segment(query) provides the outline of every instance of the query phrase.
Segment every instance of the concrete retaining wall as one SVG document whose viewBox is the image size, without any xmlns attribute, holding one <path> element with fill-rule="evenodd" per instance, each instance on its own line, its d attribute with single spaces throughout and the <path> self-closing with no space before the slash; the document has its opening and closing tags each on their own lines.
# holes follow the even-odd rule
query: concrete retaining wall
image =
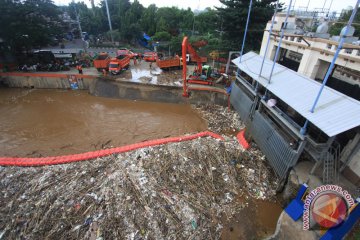
<svg viewBox="0 0 360 240">
<path fill-rule="evenodd" d="M 77 81 L 79 88 L 85 90 L 89 89 L 90 82 L 95 78 L 95 76 L 74 74 L 59 74 L 37 73 L 2 73 L 0 76 L 0 85 L 2 86 L 19 88 L 23 88 L 56 89 L 67 89 L 71 88 L 70 84 L 70 80 Z"/>
<path fill-rule="evenodd" d="M 175 103 L 213 103 L 226 106 L 228 103 L 228 96 L 223 93 L 222 91 L 216 92 L 204 89 L 198 90 L 190 90 L 190 97 L 185 99 L 182 95 L 182 87 L 178 86 L 172 86 L 156 85 L 132 82 L 116 81 L 100 78 L 102 79 L 96 79 L 91 83 L 89 91 L 91 95 L 97 96 L 114 98 L 149 101 Z"/>
<path fill-rule="evenodd" d="M 85 90 L 89 90 L 90 94 L 97 96 L 124 99 L 149 101 L 175 103 L 213 103 L 226 106 L 228 103 L 228 96 L 224 90 L 218 88 L 195 86 L 189 87 L 189 98 L 184 98 L 182 95 L 183 91 L 181 86 L 171 86 L 157 85 L 125 81 L 117 81 L 111 78 L 98 77 L 90 75 L 70 74 L 34 73 L 28 73 L 14 72 L 10 73 L 0 73 L 0 86 L 19 88 L 59 89 L 71 89 L 70 82 L 75 80 L 78 84 L 79 89 Z"/>
</svg>

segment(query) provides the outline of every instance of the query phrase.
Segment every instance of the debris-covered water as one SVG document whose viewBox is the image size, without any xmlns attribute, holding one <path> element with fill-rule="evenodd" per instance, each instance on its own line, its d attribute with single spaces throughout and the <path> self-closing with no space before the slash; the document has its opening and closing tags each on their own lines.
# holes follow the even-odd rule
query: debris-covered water
<svg viewBox="0 0 360 240">
<path fill-rule="evenodd" d="M 255 148 L 243 152 L 234 135 L 243 125 L 236 112 L 220 106 L 208 105 L 193 106 L 192 112 L 197 111 L 208 124 L 209 130 L 223 134 L 225 141 L 206 138 L 142 149 L 83 162 L 53 166 L 20 168 L 16 167 L 0 167 L 0 236 L 6 239 L 192 239 L 255 239 L 270 235 L 274 231 L 277 218 L 281 210 L 275 199 L 278 182 L 261 152 Z"/>
<path fill-rule="evenodd" d="M 163 146 L 147 148 L 94 160 L 63 165 L 24 168 L 12 167 L 0 168 L 0 205 L 0 233 L 7 239 L 21 238 L 28 239 L 86 239 L 90 236 L 98 239 L 218 239 L 233 217 L 251 204 L 253 198 L 274 199 L 277 183 L 271 171 L 267 166 L 263 158 L 253 158 L 250 153 L 244 152 L 237 142 L 228 137 L 224 142 L 210 138 L 205 138 L 186 142 L 168 144 Z M 245 239 L 249 239 L 259 235 L 258 230 L 262 226 L 255 218 L 251 218 L 247 225 L 236 225 L 237 230 L 242 229 Z M 246 197 L 246 201 L 239 200 Z"/>
</svg>

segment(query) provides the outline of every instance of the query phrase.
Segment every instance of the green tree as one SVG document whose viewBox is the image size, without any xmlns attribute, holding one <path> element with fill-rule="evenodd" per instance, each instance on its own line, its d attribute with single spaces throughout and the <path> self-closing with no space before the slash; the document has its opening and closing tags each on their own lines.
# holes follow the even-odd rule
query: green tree
<svg viewBox="0 0 360 240">
<path fill-rule="evenodd" d="M 336 23 L 331 26 L 330 25 L 329 33 L 332 35 L 340 35 L 340 33 L 343 27 L 345 27 L 352 13 L 352 10 L 347 10 L 349 11 L 343 11 L 340 17 L 339 18 L 339 23 Z M 356 15 L 353 22 L 356 24 L 351 25 L 355 28 L 355 30 L 354 36 L 360 37 L 360 14 L 356 14 Z M 359 8 L 358 11 L 359 13 Z"/>
<path fill-rule="evenodd" d="M 183 30 L 190 30 L 193 28 L 194 18 L 194 14 L 190 8 L 186 9 L 188 10 L 182 10 L 184 9 L 179 10 L 179 17 L 178 15 L 179 23 L 179 28 Z"/>
<path fill-rule="evenodd" d="M 161 17 L 161 18 L 157 20 L 156 29 L 157 32 L 164 32 L 164 31 L 168 32 L 170 29 L 169 25 L 165 19 Z"/>
<path fill-rule="evenodd" d="M 140 21 L 141 23 L 142 30 L 146 33 L 151 36 L 155 34 L 156 30 L 156 16 L 157 8 L 155 4 L 150 4 L 143 12 L 143 14 Z"/>
<path fill-rule="evenodd" d="M 220 32 L 222 28 L 222 19 L 218 16 L 217 11 L 210 8 L 206 8 L 206 9 L 195 16 L 195 30 L 199 32 L 202 36 L 204 34 L 211 33 Z"/>
<path fill-rule="evenodd" d="M 229 41 L 229 43 L 233 49 L 240 49 L 241 47 L 243 37 L 247 18 L 249 4 L 250 0 L 220 0 L 220 2 L 226 6 L 218 8 L 219 15 L 223 20 L 224 38 Z M 253 1 L 253 3 L 246 41 L 245 50 L 258 50 L 260 49 L 263 33 L 266 24 L 271 18 L 274 12 L 276 0 L 260 0 L 256 1 Z"/>
<path fill-rule="evenodd" d="M 159 8 L 156 14 L 156 20 L 157 26 L 156 31 L 165 31 L 169 32 L 172 36 L 177 36 L 179 33 L 180 23 L 182 19 L 181 12 L 181 10 L 176 7 L 161 7 L 163 8 Z"/>
<path fill-rule="evenodd" d="M 62 31 L 63 25 L 60 16 L 61 13 L 59 8 L 50 0 L 3 0 L 0 5 L 0 21 L 2 25 L 0 29 L 0 37 L 11 47 L 13 51 L 17 51 L 28 50 L 35 47 L 39 47 L 47 45 L 51 41 L 51 37 Z"/>
<path fill-rule="evenodd" d="M 156 32 L 156 34 L 151 38 L 155 41 L 167 41 L 171 40 L 171 36 L 168 32 L 164 32 L 165 31 L 161 32 Z"/>
<path fill-rule="evenodd" d="M 113 30 L 114 30 L 118 29 L 121 33 L 120 27 L 121 28 L 122 21 L 124 21 L 125 15 L 131 6 L 131 3 L 127 0 L 107 0 L 111 19 L 112 26 Z M 106 5 L 104 1 L 102 0 L 100 3 L 101 12 L 103 17 L 102 16 L 102 20 L 104 23 L 104 30 L 108 32 L 109 28 L 107 21 L 107 16 Z"/>
<path fill-rule="evenodd" d="M 77 3 L 73 2 L 68 5 L 68 7 L 64 9 L 69 13 L 70 17 L 74 20 L 76 20 L 76 13 L 79 14 L 79 18 L 81 23 L 82 30 L 91 34 L 98 34 L 102 33 L 108 28 L 107 25 L 106 26 L 107 20 L 104 15 L 101 14 L 101 9 L 97 7 L 92 8 L 94 9 L 89 9 L 85 3 L 81 2 Z M 107 28 L 104 29 L 104 27 L 107 27 Z"/>
<path fill-rule="evenodd" d="M 130 43 L 133 40 L 140 37 L 141 35 L 141 31 L 140 20 L 144 10 L 144 7 L 136 0 L 131 4 L 131 5 L 129 9 L 125 12 L 125 16 L 120 19 L 122 19 L 119 31 L 120 31 L 123 40 L 125 40 Z"/>
<path fill-rule="evenodd" d="M 172 52 L 177 53 L 181 55 L 182 45 L 183 36 L 176 36 L 171 38 L 170 45 L 169 43 Z"/>
</svg>

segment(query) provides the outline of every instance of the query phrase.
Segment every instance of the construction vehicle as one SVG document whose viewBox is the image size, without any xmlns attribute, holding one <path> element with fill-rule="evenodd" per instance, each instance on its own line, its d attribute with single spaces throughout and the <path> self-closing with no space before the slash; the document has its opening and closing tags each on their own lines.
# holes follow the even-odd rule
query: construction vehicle
<svg viewBox="0 0 360 240">
<path fill-rule="evenodd" d="M 190 62 L 192 63 L 196 63 L 200 60 L 202 64 L 206 64 L 208 59 L 206 58 L 208 57 L 195 56 L 191 55 L 190 58 Z M 200 48 L 207 45 L 209 43 L 205 40 L 201 40 L 191 43 L 192 48 L 193 47 Z"/>
<path fill-rule="evenodd" d="M 207 57 L 200 57 L 200 60 L 202 63 L 203 64 L 207 63 Z M 197 61 L 197 59 L 195 59 L 192 57 L 190 57 L 190 62 L 192 63 L 196 63 Z"/>
<path fill-rule="evenodd" d="M 148 62 L 155 62 L 158 57 L 156 52 L 145 52 L 144 55 L 143 59 Z"/>
<path fill-rule="evenodd" d="M 109 72 L 114 75 L 116 75 L 120 73 L 123 69 L 127 69 L 130 63 L 130 57 L 126 55 L 120 55 L 115 58 L 112 58 L 110 61 L 109 68 Z"/>
<path fill-rule="evenodd" d="M 187 65 L 185 62 L 183 65 L 183 78 L 186 83 L 198 84 L 205 85 L 214 85 L 214 82 L 211 76 L 211 68 L 209 67 L 203 70 L 202 62 L 203 60 L 197 53 L 190 43 L 188 41 L 188 37 L 185 36 L 183 39 L 182 46 L 182 58 L 186 60 L 186 54 L 188 53 L 190 54 L 190 58 L 194 60 L 197 64 L 197 66 L 194 71 L 192 75 L 188 76 L 187 75 Z"/>
<path fill-rule="evenodd" d="M 110 55 L 109 57 L 108 53 L 101 53 L 93 60 L 93 64 L 96 69 L 100 72 L 101 72 L 105 69 L 107 71 L 108 71 L 110 62 L 111 60 Z"/>
<path fill-rule="evenodd" d="M 117 56 L 127 56 L 131 58 L 129 59 L 133 59 L 133 58 L 138 56 L 138 54 L 131 51 L 131 50 L 124 48 L 120 49 L 117 52 Z"/>
<path fill-rule="evenodd" d="M 182 63 L 182 59 L 178 56 L 177 55 L 173 58 L 161 59 L 157 58 L 156 61 L 158 67 L 162 69 L 181 68 L 183 64 Z"/>
</svg>

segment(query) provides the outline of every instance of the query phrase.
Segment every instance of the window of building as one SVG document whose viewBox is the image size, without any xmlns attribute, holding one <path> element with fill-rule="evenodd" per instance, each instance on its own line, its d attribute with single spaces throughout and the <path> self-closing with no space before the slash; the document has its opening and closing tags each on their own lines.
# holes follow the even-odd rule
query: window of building
<svg viewBox="0 0 360 240">
<path fill-rule="evenodd" d="M 284 24 L 286 23 L 282 22 L 281 26 L 281 30 L 282 28 L 286 29 L 287 28 L 287 24 L 289 23 Z"/>
<path fill-rule="evenodd" d="M 290 41 L 294 41 L 295 38 L 294 37 L 290 37 Z"/>
<path fill-rule="evenodd" d="M 300 43 L 302 40 L 300 37 L 297 37 L 296 41 Z"/>
<path fill-rule="evenodd" d="M 352 53 L 352 49 L 345 49 L 344 53 L 345 52 L 347 54 L 351 54 Z"/>
<path fill-rule="evenodd" d="M 332 47 L 332 45 L 328 43 L 327 46 L 328 49 L 331 49 Z"/>
</svg>

